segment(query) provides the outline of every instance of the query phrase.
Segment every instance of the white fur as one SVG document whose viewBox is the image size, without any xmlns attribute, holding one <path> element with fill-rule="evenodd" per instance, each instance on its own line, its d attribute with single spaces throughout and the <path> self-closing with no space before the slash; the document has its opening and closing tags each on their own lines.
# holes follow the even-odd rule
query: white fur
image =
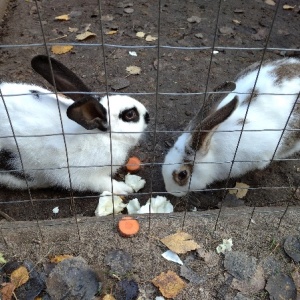
<svg viewBox="0 0 300 300">
<path fill-rule="evenodd" d="M 28 182 L 30 188 L 38 188 L 52 186 L 57 186 L 70 189 L 67 159 L 69 164 L 70 176 L 73 189 L 81 191 L 88 190 L 96 192 L 107 191 L 112 191 L 112 182 L 114 193 L 124 194 L 132 192 L 132 188 L 128 186 L 123 182 L 112 181 L 111 177 L 119 167 L 123 165 L 130 149 L 136 145 L 146 127 L 144 116 L 147 111 L 141 103 L 131 97 L 118 95 L 109 97 L 111 139 L 109 131 L 103 132 L 97 129 L 87 130 L 66 116 L 66 109 L 75 101 L 59 96 L 57 102 L 55 94 L 43 88 L 33 85 L 13 83 L 1 83 L 0 87 L 12 124 L 26 174 L 32 178 Z M 17 157 L 13 163 L 12 169 L 22 170 L 16 145 L 1 95 L 0 96 L 0 117 L 1 121 L 0 132 L 0 150 L 4 149 L 14 153 Z M 25 180 L 16 177 L 8 173 L 0 172 L 0 184 L 13 188 L 22 189 L 27 187 Z M 124 122 L 119 117 L 119 112 L 135 106 L 140 114 L 139 122 Z M 100 102 L 108 111 L 108 97 L 103 97 Z M 39 91 L 39 98 L 35 97 L 29 90 Z M 65 135 L 67 156 L 62 131 L 61 119 Z M 60 115 L 57 103 L 59 103 Z"/>
<path fill-rule="evenodd" d="M 249 108 L 247 119 L 230 176 L 234 178 L 254 169 L 263 169 L 268 165 L 273 156 L 284 127 L 300 90 L 300 75 L 292 79 L 288 78 L 284 79 L 280 85 L 275 85 L 273 71 L 275 66 L 281 64 L 300 64 L 300 60 L 290 58 L 268 63 L 262 67 L 255 89 L 260 93 L 271 93 L 275 95 L 259 95 L 257 99 L 253 100 Z M 200 151 L 196 152 L 195 164 L 190 182 L 183 186 L 179 186 L 173 179 L 172 173 L 182 167 L 185 156 L 185 148 L 191 136 L 190 132 L 182 134 L 166 156 L 162 169 L 166 190 L 176 196 L 183 196 L 189 191 L 201 190 L 214 181 L 223 180 L 228 177 L 231 165 L 242 127 L 237 121 L 245 118 L 247 105 L 242 103 L 249 95 L 242 94 L 238 96 L 238 106 L 226 121 L 221 123 L 212 137 L 207 155 L 202 155 Z M 247 93 L 252 90 L 257 74 L 257 70 L 236 79 L 236 89 L 221 101 L 218 108 L 222 107 L 233 99 L 236 93 Z M 285 144 L 288 133 L 286 131 L 275 154 L 275 159 L 284 158 L 300 151 L 300 140 L 294 141 L 290 147 Z M 299 129 L 300 117 L 298 107 L 298 113 L 294 112 L 287 128 L 292 130 L 291 123 L 298 124 L 294 129 Z M 295 94 L 293 95 L 278 95 L 280 94 Z M 193 161 L 193 156 L 187 158 Z M 235 131 L 233 132 L 220 132 L 222 131 Z"/>
</svg>

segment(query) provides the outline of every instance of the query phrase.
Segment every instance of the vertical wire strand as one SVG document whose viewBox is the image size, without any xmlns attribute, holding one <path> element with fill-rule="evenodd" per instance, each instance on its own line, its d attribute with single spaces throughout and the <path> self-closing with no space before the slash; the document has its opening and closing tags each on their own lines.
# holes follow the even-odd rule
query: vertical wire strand
<svg viewBox="0 0 300 300">
<path fill-rule="evenodd" d="M 153 156 L 150 171 L 151 169 L 150 176 L 150 201 L 149 210 L 148 225 L 148 229 L 150 235 L 151 227 L 151 204 L 153 192 L 153 188 L 154 172 L 153 167 L 155 166 L 156 158 L 155 150 L 157 141 L 157 134 L 158 112 L 159 91 L 160 73 L 160 56 L 161 34 L 161 0 L 159 0 L 158 3 L 158 27 L 157 34 L 158 32 L 157 47 L 157 67 L 156 74 L 155 107 L 154 127 L 153 142 Z"/>
<path fill-rule="evenodd" d="M 76 206 L 73 191 L 72 181 L 71 176 L 69 160 L 68 152 L 65 133 L 62 118 L 59 102 L 57 89 L 51 62 L 50 58 L 50 54 L 48 50 L 46 39 L 39 8 L 37 1 L 38 0 L 34 0 L 37 8 L 37 12 L 39 20 L 41 32 L 42 32 L 43 42 L 46 53 L 47 54 L 50 67 L 51 77 L 52 75 L 52 80 L 55 92 L 56 99 L 59 115 L 61 128 L 65 151 L 66 157 L 68 176 L 70 188 L 70 194 L 71 206 L 72 212 L 74 216 L 79 240 L 81 240 L 81 238 L 78 221 L 76 210 Z"/>
<path fill-rule="evenodd" d="M 214 36 L 210 55 L 210 59 L 207 74 L 205 85 L 204 96 L 204 101 L 201 107 L 205 107 L 206 105 L 207 98 L 208 94 L 208 85 L 210 77 L 210 75 L 212 67 L 213 54 L 215 47 L 217 39 L 217 35 L 219 22 L 221 10 L 221 6 L 222 0 L 218 0 L 218 7 L 216 21 L 214 31 Z M 187 203 L 190 199 L 188 197 L 185 204 L 185 209 L 182 223 L 181 227 L 183 231 L 187 212 Z M 198 131 L 201 131 L 201 126 L 202 124 L 204 111 L 201 108 L 200 115 L 201 113 L 200 121 L 201 119 L 200 126 L 200 130 Z M 190 187 L 193 174 L 192 172 L 191 174 L 188 186 L 188 192 L 190 191 Z M 193 159 L 193 165 L 195 164 L 196 156 L 197 151 L 196 150 Z M 198 142 L 199 144 L 199 138 L 198 140 L 197 138 Z"/>
<path fill-rule="evenodd" d="M 271 36 L 274 25 L 279 9 L 280 0 L 279 0 L 276 5 L 275 11 L 273 17 L 268 35 L 266 39 L 265 45 L 263 49 L 262 55 L 259 66 L 258 65 L 257 73 L 254 84 L 253 88 L 252 88 L 250 100 L 248 104 L 242 126 L 238 141 L 234 155 L 231 164 L 230 168 L 229 173 L 226 180 L 225 188 L 222 199 L 220 203 L 220 207 L 219 210 L 215 224 L 214 230 L 216 230 L 217 226 L 220 216 L 223 205 L 224 200 L 226 196 L 226 192 L 233 167 L 241 139 L 245 125 L 246 120 L 250 106 L 252 102 L 253 94 L 254 96 L 255 89 L 263 62 L 265 57 L 266 52 L 268 48 L 269 41 Z M 254 207 L 251 214 L 247 228 L 248 231 L 251 221 L 251 220 L 255 210 L 255 207 Z"/>
<path fill-rule="evenodd" d="M 107 98 L 108 108 L 108 113 L 109 127 L 109 131 L 110 145 L 109 143 L 110 151 L 110 159 L 111 165 L 110 163 L 111 175 L 111 182 L 112 196 L 113 216 L 113 224 L 115 221 L 115 214 L 114 201 L 113 192 L 114 194 L 113 185 L 113 160 L 112 135 L 111 126 L 110 109 L 109 92 L 108 85 L 107 70 L 107 66 L 105 54 L 104 32 L 103 28 L 102 15 L 102 11 L 101 0 L 97 0 L 98 4 L 99 14 L 100 20 L 99 18 L 100 24 L 101 40 L 102 48 L 101 46 L 102 52 L 103 64 L 105 76 L 105 90 Z M 100 198 L 99 202 L 102 199 Z"/>
<path fill-rule="evenodd" d="M 38 230 L 42 240 L 44 239 L 43 235 L 39 222 L 37 213 L 34 207 L 33 199 L 29 185 L 25 170 L 24 165 L 18 141 L 17 140 L 12 122 L 6 103 L 3 96 L 1 88 L 0 89 L 0 96 L 2 100 L 8 119 L 10 127 L 12 131 L 14 141 L 16 145 L 17 150 L 20 160 L 22 170 L 24 174 L 24 177 L 28 193 L 31 205 L 33 210 L 34 216 Z"/>
</svg>

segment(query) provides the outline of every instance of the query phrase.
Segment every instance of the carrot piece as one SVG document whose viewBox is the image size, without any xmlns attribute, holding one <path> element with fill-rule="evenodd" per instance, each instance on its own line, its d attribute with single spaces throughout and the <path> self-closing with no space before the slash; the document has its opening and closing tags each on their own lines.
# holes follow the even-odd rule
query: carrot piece
<svg viewBox="0 0 300 300">
<path fill-rule="evenodd" d="M 137 172 L 141 167 L 141 162 L 139 158 L 134 156 L 132 157 L 130 157 L 126 165 L 126 168 L 128 172 Z"/>
<path fill-rule="evenodd" d="M 120 234 L 125 237 L 131 237 L 138 233 L 139 229 L 139 222 L 135 219 L 129 216 L 126 216 L 119 220 L 118 227 Z"/>
</svg>

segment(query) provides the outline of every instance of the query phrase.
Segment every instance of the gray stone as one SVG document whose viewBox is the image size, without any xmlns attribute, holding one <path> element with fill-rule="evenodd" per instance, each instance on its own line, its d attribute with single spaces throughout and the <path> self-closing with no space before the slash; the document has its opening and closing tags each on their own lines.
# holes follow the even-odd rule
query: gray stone
<svg viewBox="0 0 300 300">
<path fill-rule="evenodd" d="M 98 279 L 96 274 L 93 270 L 89 268 L 86 262 L 83 258 L 79 257 L 74 258 L 66 259 L 59 263 L 57 265 L 51 272 L 48 277 L 46 282 L 47 288 L 47 292 L 50 296 L 52 300 L 59 300 L 63 299 L 74 300 L 88 300 L 92 299 L 97 292 L 99 288 L 99 284 Z"/>
<path fill-rule="evenodd" d="M 244 280 L 249 279 L 255 274 L 256 268 L 256 263 L 257 259 L 251 256 L 251 257 L 247 256 L 245 253 L 237 251 L 233 251 L 231 252 L 226 252 L 224 262 L 224 266 L 228 273 L 229 273 L 237 279 L 240 280 Z"/>
<path fill-rule="evenodd" d="M 293 281 L 290 277 L 282 273 L 277 275 L 270 277 L 268 281 L 265 289 L 269 292 L 271 300 L 295 300 L 297 295 L 297 290 L 295 285 Z"/>
<path fill-rule="evenodd" d="M 114 250 L 109 252 L 106 256 L 105 258 L 105 262 L 109 267 L 110 265 L 111 271 L 109 271 L 113 274 L 117 274 L 119 276 L 123 276 L 127 274 L 131 271 L 132 267 L 132 257 L 126 252 L 122 250 L 118 249 L 119 250 Z"/>
<path fill-rule="evenodd" d="M 284 244 L 284 249 L 288 256 L 290 256 L 295 262 L 299 262 L 300 260 L 300 237 L 298 236 L 288 236 L 285 241 Z"/>
</svg>

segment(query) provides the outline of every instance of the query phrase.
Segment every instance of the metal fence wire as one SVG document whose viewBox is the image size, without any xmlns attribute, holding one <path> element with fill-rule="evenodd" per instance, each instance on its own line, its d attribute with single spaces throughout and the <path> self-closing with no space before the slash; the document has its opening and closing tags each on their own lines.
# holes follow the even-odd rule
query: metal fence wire
<svg viewBox="0 0 300 300">
<path fill-rule="evenodd" d="M 164 187 L 161 171 L 165 156 L 178 136 L 185 132 L 193 132 L 186 127 L 195 114 L 203 114 L 200 123 L 204 120 L 204 110 L 213 95 L 217 96 L 225 92 L 214 90 L 212 85 L 235 79 L 236 74 L 252 63 L 257 62 L 259 72 L 266 60 L 283 57 L 299 56 L 300 50 L 298 46 L 282 47 L 285 43 L 278 42 L 278 21 L 283 22 L 283 1 L 277 1 L 274 6 L 268 8 L 270 12 L 265 22 L 269 25 L 263 28 L 264 38 L 247 41 L 235 39 L 231 43 L 227 36 L 233 36 L 232 32 L 222 34 L 226 1 L 202 1 L 194 5 L 211 7 L 213 19 L 207 20 L 203 9 L 203 21 L 198 20 L 188 23 L 189 32 L 196 42 L 185 41 L 183 33 L 178 43 L 178 35 L 175 31 L 180 31 L 184 17 L 179 24 L 174 23 L 174 28 L 166 28 L 167 9 L 172 12 L 172 1 L 152 0 L 147 7 L 156 16 L 155 25 L 145 25 L 145 30 L 157 38 L 148 43 L 134 36 L 142 24 L 135 25 L 129 14 L 121 15 L 132 23 L 131 34 L 121 32 L 120 28 L 108 33 L 104 17 L 109 13 L 113 14 L 126 6 L 115 3 L 110 5 L 105 1 L 95 0 L 93 4 L 97 13 L 92 29 L 98 33 L 93 39 L 80 41 L 69 40 L 65 42 L 65 37 L 56 40 L 50 39 L 48 24 L 61 12 L 61 7 L 56 10 L 56 4 L 53 0 L 53 16 L 45 15 L 43 5 L 50 5 L 35 0 L 35 32 L 38 32 L 36 41 L 28 43 L 1 43 L 0 48 L 1 53 L 25 53 L 30 59 L 37 54 L 43 54 L 63 62 L 64 56 L 54 55 L 50 50 L 52 46 L 73 46 L 76 50 L 74 54 L 66 53 L 74 64 L 70 68 L 76 73 L 76 67 L 80 65 L 82 58 L 86 62 L 84 78 L 92 85 L 91 95 L 99 97 L 123 94 L 134 97 L 144 104 L 150 114 L 150 123 L 142 138 L 137 150 L 142 159 L 142 174 L 147 180 L 146 186 L 143 190 L 127 195 L 128 199 L 138 198 L 143 204 L 148 199 L 159 195 L 166 196 L 175 206 L 176 214 L 164 215 L 165 218 L 182 218 L 182 230 L 189 212 L 195 205 L 198 210 L 218 207 L 214 228 L 217 227 L 229 191 L 234 189 L 234 182 L 244 180 L 243 175 L 236 179 L 232 178 L 232 169 L 235 163 L 251 163 L 255 161 L 237 161 L 236 157 L 241 139 L 244 133 L 244 128 L 251 101 L 249 101 L 232 160 L 213 162 L 217 164 L 229 163 L 231 167 L 226 179 L 197 190 L 193 189 L 192 193 L 180 198 L 170 195 Z M 73 219 L 80 240 L 80 225 L 78 221 L 83 215 L 92 216 L 92 209 L 85 211 L 84 206 L 96 207 L 100 193 L 78 192 L 73 185 L 72 170 L 78 168 L 90 168 L 91 166 L 77 166 L 68 158 L 73 149 L 69 149 L 66 140 L 70 133 L 66 133 L 58 99 L 58 89 L 55 82 L 54 87 L 61 127 L 57 136 L 62 137 L 66 159 L 65 168 L 69 183 L 68 191 L 57 189 L 48 189 L 38 192 L 30 187 L 30 179 L 24 176 L 28 192 L 12 192 L 4 186 L 0 197 L 1 216 L 19 226 L 17 220 L 31 220 L 36 228 L 39 235 L 44 236 L 40 226 L 41 219 L 59 218 L 60 214 L 40 214 L 40 208 L 44 206 L 51 207 L 64 204 Z M 250 216 L 247 214 L 249 229 L 258 204 L 282 206 L 277 227 L 279 227 L 287 211 L 295 205 L 299 199 L 299 179 L 300 169 L 299 154 L 283 159 L 274 158 L 284 133 L 291 129 L 286 128 L 290 119 L 290 114 L 284 128 L 280 129 L 281 135 L 274 153 L 270 161 L 271 165 L 281 164 L 280 175 L 269 184 L 267 179 L 261 185 L 249 184 L 248 193 L 261 200 L 247 203 L 252 207 Z M 129 75 L 131 82 L 137 81 L 133 88 L 129 86 L 125 89 L 112 88 L 111 75 L 118 67 L 110 66 L 117 51 L 128 54 L 130 50 L 142 55 L 140 62 L 148 55 L 154 58 L 155 65 L 151 67 L 151 79 L 144 74 L 143 87 L 138 75 Z M 37 164 L 29 168 L 22 160 L 26 159 L 18 144 L 24 139 L 28 139 L 28 144 L 38 140 L 42 143 L 44 138 L 50 135 L 26 135 L 15 134 L 15 120 L 11 118 L 6 102 L 11 95 L 5 93 L 0 86 L 0 94 L 2 106 L 6 111 L 12 135 L 0 137 L 2 167 L 7 157 L 4 152 L 6 139 L 13 138 L 21 168 L 17 170 L 2 168 L 0 174 L 25 174 L 29 171 L 38 170 Z M 199 55 L 199 59 L 190 64 L 188 72 L 199 86 L 184 88 L 176 83 L 182 80 L 188 82 L 190 78 L 182 78 L 180 72 L 190 60 L 189 55 Z M 233 7 L 241 21 L 233 20 L 237 36 L 247 28 L 243 27 L 243 18 L 252 18 L 243 11 Z M 272 175 L 273 171 L 268 166 L 265 170 L 253 171 L 250 179 L 256 178 L 256 184 Z M 163 71 L 171 66 L 166 63 L 167 58 L 180 59 L 183 65 L 173 69 L 171 79 Z M 116 146 L 110 138 L 110 156 L 106 165 L 113 172 L 113 156 Z M 199 23 L 208 33 L 205 43 L 202 35 L 195 36 L 193 29 Z M 278 201 L 266 200 L 266 193 L 280 194 Z M 24 80 L 38 85 L 46 84 L 41 80 L 34 82 L 38 75 L 31 78 Z M 29 216 L 24 218 L 17 212 L 25 206 Z M 101 78 L 102 90 L 98 90 L 93 78 Z M 241 57 L 235 68 L 229 68 L 234 57 Z M 295 96 L 294 109 L 299 111 L 299 92 Z M 259 75 L 258 71 L 250 97 L 253 98 L 256 91 L 255 87 Z M 149 210 L 148 220 L 149 229 L 151 233 L 151 221 L 154 216 Z M 32 93 L 20 93 L 13 95 L 21 98 Z M 197 165 L 195 152 L 192 163 L 194 170 Z M 84 55 L 89 51 L 94 55 L 93 59 Z M 81 133 L 79 135 L 93 135 L 98 133 L 93 132 Z M 182 14 L 187 17 L 190 12 L 183 9 Z M 6 223 L 1 223 L 1 231 L 7 227 Z M 85 13 L 91 16 L 94 12 L 87 9 Z M 14 81 L 14 71 L 11 76 L 7 81 Z M 122 56 L 117 61 L 123 60 L 123 65 L 127 58 Z M 128 42 L 124 44 L 118 42 L 122 38 Z M 204 198 L 206 202 L 206 207 L 201 203 Z M 55 77 L 51 67 L 52 81 Z M 299 126 L 294 132 L 299 135 Z M 118 132 L 109 132 L 110 137 Z M 279 129 L 267 128 L 271 132 Z M 57 169 L 54 164 L 49 170 Z M 186 8 L 188 4 L 183 2 L 182 6 Z M 99 222 L 95 217 L 91 222 Z M 31 68 L 29 64 L 22 68 Z M 292 172 L 296 175 L 291 179 Z M 279 181 L 284 176 L 284 182 Z M 227 68 L 231 71 L 227 75 Z M 0 78 L 5 82 L 7 78 Z"/>
</svg>

